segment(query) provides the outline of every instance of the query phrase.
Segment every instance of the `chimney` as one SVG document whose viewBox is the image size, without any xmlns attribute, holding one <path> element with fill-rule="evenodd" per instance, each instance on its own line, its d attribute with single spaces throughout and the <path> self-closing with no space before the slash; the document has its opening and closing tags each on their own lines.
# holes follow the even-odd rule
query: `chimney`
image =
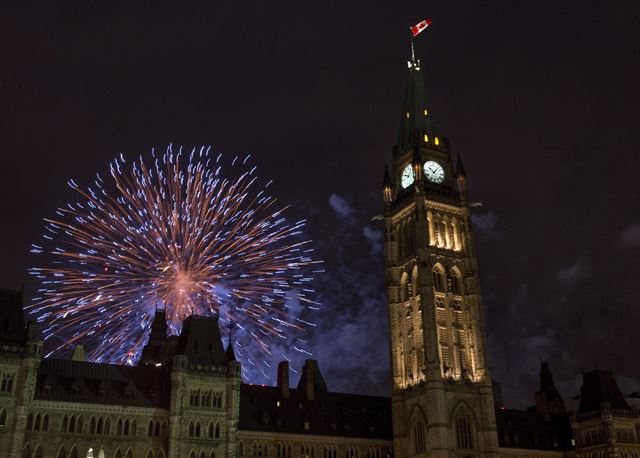
<svg viewBox="0 0 640 458">
<path fill-rule="evenodd" d="M 305 361 L 305 365 L 303 369 L 303 376 L 305 376 L 305 382 L 304 387 L 306 398 L 309 400 L 314 400 L 315 395 L 316 375 L 318 369 L 317 366 L 317 361 L 312 359 L 308 359 Z"/>
<path fill-rule="evenodd" d="M 277 381 L 277 385 L 279 389 L 282 398 L 289 398 L 289 366 L 287 361 L 282 361 L 278 364 Z"/>
</svg>

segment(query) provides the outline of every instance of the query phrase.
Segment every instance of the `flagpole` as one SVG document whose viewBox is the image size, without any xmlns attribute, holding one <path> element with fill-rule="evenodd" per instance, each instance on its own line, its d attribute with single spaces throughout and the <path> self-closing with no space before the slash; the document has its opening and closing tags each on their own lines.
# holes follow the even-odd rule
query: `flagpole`
<svg viewBox="0 0 640 458">
<path fill-rule="evenodd" d="M 414 37 L 413 33 L 410 28 L 410 35 L 411 55 L 411 62 L 413 66 L 416 66 L 415 56 L 414 45 Z"/>
</svg>

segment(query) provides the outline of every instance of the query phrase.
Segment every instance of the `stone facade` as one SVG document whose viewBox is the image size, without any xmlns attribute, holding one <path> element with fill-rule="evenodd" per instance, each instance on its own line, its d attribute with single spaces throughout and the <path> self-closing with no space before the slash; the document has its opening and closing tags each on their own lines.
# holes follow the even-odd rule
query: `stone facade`
<svg viewBox="0 0 640 458">
<path fill-rule="evenodd" d="M 385 254 L 389 308 L 393 385 L 393 410 L 394 448 L 399 458 L 423 455 L 442 457 L 476 455 L 495 456 L 498 451 L 492 384 L 485 353 L 483 316 L 478 271 L 471 229 L 469 205 L 466 194 L 466 176 L 459 158 L 455 168 L 447 139 L 440 136 L 426 96 L 419 61 L 413 60 L 409 64 L 409 73 L 398 142 L 394 148 L 392 173 L 385 171 L 383 187 L 385 232 Z"/>
</svg>

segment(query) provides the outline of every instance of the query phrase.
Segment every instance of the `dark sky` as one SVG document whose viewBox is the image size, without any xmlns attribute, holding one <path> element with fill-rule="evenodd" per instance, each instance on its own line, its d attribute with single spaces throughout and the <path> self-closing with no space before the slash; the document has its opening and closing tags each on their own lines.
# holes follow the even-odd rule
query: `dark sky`
<svg viewBox="0 0 640 458">
<path fill-rule="evenodd" d="M 416 2 L 192 2 L 177 9 L 172 2 L 151 2 L 142 7 L 123 2 L 4 2 L 0 8 L 0 287 L 19 288 L 34 261 L 27 249 L 42 233 L 42 219 L 70 197 L 66 179 L 87 180 L 121 152 L 130 155 L 147 154 L 153 146 L 209 144 L 226 155 L 252 153 L 261 176 L 275 178 L 274 195 L 294 205 L 293 214 L 309 217 L 308 231 L 326 262 L 327 273 L 317 284 L 325 306 L 312 345 L 331 389 L 385 394 L 389 392 L 387 325 L 380 224 L 370 219 L 381 212 L 380 180 L 397 134 L 406 74 L 409 26 L 429 15 L 434 24 L 418 38 L 417 46 L 434 112 L 454 151 L 464 157 L 472 200 L 483 202 L 474 217 L 487 323 L 489 358 L 494 377 L 501 381 L 508 405 L 531 404 L 541 358 L 548 358 L 564 397 L 578 393 L 582 369 L 613 368 L 623 391 L 639 390 L 640 370 L 637 364 L 640 314 L 640 195 L 640 5 L 632 1 L 601 2 L 591 1 L 471 1 Z"/>
</svg>

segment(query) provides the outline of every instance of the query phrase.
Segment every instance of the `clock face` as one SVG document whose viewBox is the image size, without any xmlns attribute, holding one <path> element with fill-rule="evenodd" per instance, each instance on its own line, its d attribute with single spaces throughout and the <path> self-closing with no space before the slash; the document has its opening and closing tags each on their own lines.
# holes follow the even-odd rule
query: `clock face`
<svg viewBox="0 0 640 458">
<path fill-rule="evenodd" d="M 431 182 L 438 184 L 441 184 L 444 180 L 445 176 L 444 171 L 440 164 L 434 161 L 427 161 L 424 165 L 424 171 L 426 179 Z"/>
<path fill-rule="evenodd" d="M 411 185 L 414 181 L 414 173 L 411 164 L 408 164 L 404 169 L 401 176 L 401 184 L 403 188 L 406 188 Z"/>
</svg>

